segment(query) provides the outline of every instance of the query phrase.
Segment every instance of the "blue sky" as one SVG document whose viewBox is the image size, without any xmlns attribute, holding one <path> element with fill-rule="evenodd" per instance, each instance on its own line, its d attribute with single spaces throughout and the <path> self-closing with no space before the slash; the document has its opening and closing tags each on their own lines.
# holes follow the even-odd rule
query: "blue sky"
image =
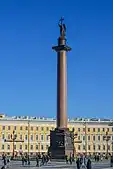
<svg viewBox="0 0 113 169">
<path fill-rule="evenodd" d="M 57 39 L 59 35 L 59 29 L 57 25 L 58 21 L 61 16 L 65 16 L 65 22 L 67 26 L 67 43 L 72 47 L 72 51 L 67 56 L 68 66 L 68 117 L 75 117 L 81 116 L 86 117 L 109 117 L 113 118 L 113 9 L 113 0 L 70 0 L 72 1 L 58 0 L 57 1 L 49 0 L 34 1 L 28 0 L 5 0 L 0 2 L 0 112 L 4 112 L 8 115 L 27 115 L 51 117 L 56 117 L 56 63 L 57 59 L 56 54 L 52 49 L 52 46 L 57 44 Z"/>
</svg>

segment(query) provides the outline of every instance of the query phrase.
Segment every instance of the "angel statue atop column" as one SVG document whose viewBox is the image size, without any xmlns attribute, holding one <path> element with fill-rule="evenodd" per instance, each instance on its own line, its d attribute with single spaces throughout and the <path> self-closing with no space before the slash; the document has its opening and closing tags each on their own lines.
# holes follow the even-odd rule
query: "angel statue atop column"
<svg viewBox="0 0 113 169">
<path fill-rule="evenodd" d="M 63 22 L 64 20 L 65 19 L 61 17 L 61 19 L 60 19 L 58 24 L 60 28 L 60 36 L 62 37 L 66 36 L 66 26 Z"/>
</svg>

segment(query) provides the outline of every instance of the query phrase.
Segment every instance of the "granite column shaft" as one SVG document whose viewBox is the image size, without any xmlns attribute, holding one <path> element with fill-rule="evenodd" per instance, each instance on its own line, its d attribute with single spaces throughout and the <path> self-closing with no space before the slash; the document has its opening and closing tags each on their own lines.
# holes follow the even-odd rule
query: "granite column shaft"
<svg viewBox="0 0 113 169">
<path fill-rule="evenodd" d="M 64 50 L 60 50 L 62 51 L 58 51 L 57 56 L 57 128 L 67 128 L 67 71 L 66 56 L 66 51 Z"/>
</svg>

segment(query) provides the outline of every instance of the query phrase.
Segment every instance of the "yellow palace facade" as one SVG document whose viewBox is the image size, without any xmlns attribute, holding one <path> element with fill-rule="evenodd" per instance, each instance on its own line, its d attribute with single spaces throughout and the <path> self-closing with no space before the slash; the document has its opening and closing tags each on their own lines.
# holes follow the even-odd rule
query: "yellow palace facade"
<svg viewBox="0 0 113 169">
<path fill-rule="evenodd" d="M 50 135 L 50 130 L 54 130 L 56 126 L 56 120 L 52 118 L 47 118 L 25 117 L 8 117 L 4 115 L 0 115 L 0 155 L 4 152 L 10 155 L 12 154 L 14 148 L 14 153 L 20 154 L 21 153 L 28 153 L 28 151 L 31 155 L 37 152 L 47 152 L 50 144 L 50 140 L 49 133 Z M 68 126 L 71 131 L 74 128 L 75 133 L 77 133 L 77 136 L 74 141 L 75 141 L 75 151 L 77 154 L 80 153 L 94 154 L 97 153 L 101 154 L 112 153 L 113 151 L 113 126 L 108 124 L 113 123 L 113 120 L 107 119 L 96 119 L 92 118 L 92 119 L 77 118 L 75 119 L 68 120 Z M 106 140 L 106 138 L 107 137 L 110 139 Z M 14 142 L 12 141 L 13 139 L 14 137 Z"/>
</svg>

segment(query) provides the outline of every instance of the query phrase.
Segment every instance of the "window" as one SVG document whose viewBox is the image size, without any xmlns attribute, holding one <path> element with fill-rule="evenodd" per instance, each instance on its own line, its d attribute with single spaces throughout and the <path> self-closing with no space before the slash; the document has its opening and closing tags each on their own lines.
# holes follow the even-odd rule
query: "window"
<svg viewBox="0 0 113 169">
<path fill-rule="evenodd" d="M 100 141 L 100 136 L 98 136 L 98 141 Z"/>
<path fill-rule="evenodd" d="M 2 130 L 5 130 L 5 126 L 4 127 L 3 125 Z"/>
<path fill-rule="evenodd" d="M 47 144 L 46 146 L 46 150 L 48 150 L 49 146 Z"/>
<path fill-rule="evenodd" d="M 4 145 L 2 145 L 2 150 L 4 150 Z"/>
<path fill-rule="evenodd" d="M 8 130 L 10 130 L 10 126 L 8 126 Z"/>
<path fill-rule="evenodd" d="M 90 140 L 90 136 L 88 136 L 88 140 Z"/>
<path fill-rule="evenodd" d="M 113 144 L 112 146 L 112 152 L 113 150 Z"/>
<path fill-rule="evenodd" d="M 36 140 L 38 140 L 38 135 L 36 135 Z"/>
<path fill-rule="evenodd" d="M 95 145 L 93 145 L 93 150 L 95 150 Z"/>
<path fill-rule="evenodd" d="M 54 127 L 52 127 L 52 130 L 54 130 Z"/>
<path fill-rule="evenodd" d="M 25 135 L 25 140 L 27 140 L 27 135 Z"/>
<path fill-rule="evenodd" d="M 95 141 L 95 136 L 93 136 L 93 141 Z"/>
<path fill-rule="evenodd" d="M 95 128 L 93 128 L 93 132 L 95 132 Z"/>
<path fill-rule="evenodd" d="M 78 132 L 80 132 L 80 128 L 78 128 Z"/>
<path fill-rule="evenodd" d="M 109 132 L 109 128 L 107 128 L 108 133 Z"/>
<path fill-rule="evenodd" d="M 31 131 L 33 131 L 33 127 L 31 127 Z"/>
<path fill-rule="evenodd" d="M 33 135 L 31 135 L 31 141 L 33 141 Z"/>
<path fill-rule="evenodd" d="M 25 145 L 25 150 L 27 150 L 27 145 Z"/>
<path fill-rule="evenodd" d="M 31 145 L 31 150 L 33 150 L 33 145 Z"/>
<path fill-rule="evenodd" d="M 49 127 L 47 127 L 46 129 L 48 132 L 49 128 Z"/>
<path fill-rule="evenodd" d="M 113 137 L 112 135 L 112 139 L 113 141 Z"/>
<path fill-rule="evenodd" d="M 22 140 L 22 135 L 20 135 L 20 140 Z"/>
<path fill-rule="evenodd" d="M 85 150 L 85 145 L 83 145 L 83 150 Z"/>
<path fill-rule="evenodd" d="M 37 132 L 38 131 L 38 127 L 36 127 Z"/>
<path fill-rule="evenodd" d="M 100 132 L 100 128 L 98 128 L 98 132 Z"/>
<path fill-rule="evenodd" d="M 78 140 L 80 140 L 80 136 L 78 136 Z"/>
<path fill-rule="evenodd" d="M 7 145 L 7 149 L 10 150 L 10 145 Z"/>
<path fill-rule="evenodd" d="M 22 150 L 22 145 L 20 145 L 20 150 Z"/>
<path fill-rule="evenodd" d="M 28 130 L 28 127 L 26 125 L 26 130 Z"/>
<path fill-rule="evenodd" d="M 46 138 L 47 142 L 49 140 L 49 136 L 47 134 Z"/>
<path fill-rule="evenodd" d="M 20 126 L 20 130 L 22 130 L 22 126 Z"/>
<path fill-rule="evenodd" d="M 90 128 L 88 128 L 88 132 L 90 132 Z"/>
<path fill-rule="evenodd" d="M 88 150 L 90 150 L 90 145 L 88 145 Z"/>
<path fill-rule="evenodd" d="M 14 130 L 16 130 L 16 126 L 14 126 Z"/>
<path fill-rule="evenodd" d="M 45 149 L 44 148 L 42 144 L 41 146 L 41 150 Z"/>
<path fill-rule="evenodd" d="M 42 132 L 44 129 L 42 126 L 41 128 Z"/>
<path fill-rule="evenodd" d="M 16 150 L 16 145 L 14 145 L 14 149 Z"/>
<path fill-rule="evenodd" d="M 44 138 L 42 134 L 41 136 L 41 140 L 45 139 Z"/>
<path fill-rule="evenodd" d="M 83 136 L 83 142 L 85 140 L 85 136 Z"/>
<path fill-rule="evenodd" d="M 105 132 L 105 128 L 103 128 L 103 132 Z"/>
<path fill-rule="evenodd" d="M 110 145 L 108 145 L 108 150 L 110 150 Z"/>
<path fill-rule="evenodd" d="M 103 141 L 107 140 L 106 139 L 106 136 L 103 136 Z"/>
<path fill-rule="evenodd" d="M 113 131 L 113 126 L 112 128 L 112 133 Z"/>
<path fill-rule="evenodd" d="M 78 150 L 80 150 L 80 145 L 78 145 Z"/>
<path fill-rule="evenodd" d="M 11 138 L 9 133 L 8 135 L 8 139 L 10 139 Z"/>
<path fill-rule="evenodd" d="M 5 139 L 5 137 L 3 133 L 2 135 L 2 139 Z"/>
<path fill-rule="evenodd" d="M 36 145 L 36 150 L 38 150 L 38 145 Z"/>
<path fill-rule="evenodd" d="M 105 145 L 103 145 L 103 150 L 105 150 Z"/>
<path fill-rule="evenodd" d="M 100 150 L 100 145 L 98 145 L 98 150 Z"/>
</svg>

